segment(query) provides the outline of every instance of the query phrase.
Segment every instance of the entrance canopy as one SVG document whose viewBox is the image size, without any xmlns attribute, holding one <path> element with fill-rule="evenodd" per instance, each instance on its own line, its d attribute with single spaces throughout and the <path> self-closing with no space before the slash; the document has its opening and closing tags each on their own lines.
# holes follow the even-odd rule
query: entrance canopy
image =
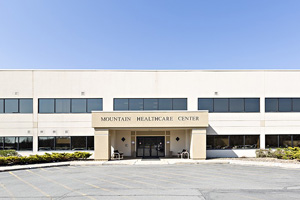
<svg viewBox="0 0 300 200">
<path fill-rule="evenodd" d="M 92 125 L 95 130 L 95 150 L 94 158 L 98 160 L 109 160 L 114 150 L 119 150 L 123 151 L 125 156 L 132 157 L 144 157 L 148 155 L 156 157 L 166 157 L 176 156 L 177 152 L 186 149 L 190 152 L 190 157 L 193 159 L 206 159 L 206 129 L 208 126 L 208 111 L 182 112 L 167 111 L 163 112 L 145 112 L 141 111 L 107 112 L 97 111 L 92 113 Z"/>
</svg>

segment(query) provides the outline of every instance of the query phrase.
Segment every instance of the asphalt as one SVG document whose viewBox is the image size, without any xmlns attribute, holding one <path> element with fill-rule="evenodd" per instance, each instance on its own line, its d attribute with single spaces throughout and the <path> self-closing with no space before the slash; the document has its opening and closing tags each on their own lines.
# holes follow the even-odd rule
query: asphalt
<svg viewBox="0 0 300 200">
<path fill-rule="evenodd" d="M 0 199 L 74 199 L 99 199 L 104 200 L 117 199 L 148 199 L 179 200 L 183 199 L 187 200 L 202 199 L 211 200 L 220 199 L 224 200 L 231 199 L 265 200 L 284 199 L 299 199 L 300 179 L 299 169 L 287 169 L 276 167 L 268 167 L 228 164 L 222 164 L 211 163 L 207 164 L 173 164 L 123 165 L 75 165 L 34 169 L 28 169 L 16 171 L 0 172 Z"/>
</svg>

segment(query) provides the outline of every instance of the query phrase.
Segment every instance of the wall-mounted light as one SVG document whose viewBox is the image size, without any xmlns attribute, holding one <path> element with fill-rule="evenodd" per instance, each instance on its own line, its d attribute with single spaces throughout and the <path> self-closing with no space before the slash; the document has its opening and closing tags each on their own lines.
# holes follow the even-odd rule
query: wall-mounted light
<svg viewBox="0 0 300 200">
<path fill-rule="evenodd" d="M 81 96 L 84 96 L 85 94 L 85 92 L 81 92 Z"/>
<path fill-rule="evenodd" d="M 124 142 L 126 139 L 123 137 L 120 139 Z"/>
<path fill-rule="evenodd" d="M 218 92 L 214 92 L 215 95 L 218 95 Z"/>
<path fill-rule="evenodd" d="M 176 138 L 177 143 L 180 139 L 179 137 L 176 137 Z"/>
<path fill-rule="evenodd" d="M 135 143 L 135 141 L 130 142 L 132 143 L 133 146 Z"/>
<path fill-rule="evenodd" d="M 169 141 L 165 142 L 168 144 L 171 142 Z"/>
</svg>

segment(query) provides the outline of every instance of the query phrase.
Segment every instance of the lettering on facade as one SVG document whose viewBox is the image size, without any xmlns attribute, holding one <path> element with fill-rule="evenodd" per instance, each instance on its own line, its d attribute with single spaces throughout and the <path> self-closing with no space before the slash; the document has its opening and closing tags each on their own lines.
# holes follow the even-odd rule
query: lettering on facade
<svg viewBox="0 0 300 200">
<path fill-rule="evenodd" d="M 139 121 L 145 122 L 146 121 L 153 122 L 158 121 L 156 122 L 163 121 L 174 121 L 174 118 L 171 116 L 159 117 L 155 117 L 156 116 L 152 117 L 136 117 L 136 121 L 138 122 Z M 101 121 L 112 122 L 114 122 L 131 121 L 131 117 L 101 117 Z M 178 119 L 176 120 L 181 121 L 198 121 L 201 119 L 197 116 L 180 116 L 176 118 Z"/>
</svg>

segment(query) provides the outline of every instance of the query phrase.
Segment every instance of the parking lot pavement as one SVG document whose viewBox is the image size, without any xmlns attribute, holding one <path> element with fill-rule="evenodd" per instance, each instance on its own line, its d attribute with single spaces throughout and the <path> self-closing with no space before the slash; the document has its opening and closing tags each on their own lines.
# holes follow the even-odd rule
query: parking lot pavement
<svg viewBox="0 0 300 200">
<path fill-rule="evenodd" d="M 172 200 L 183 199 L 187 200 L 200 199 L 220 199 L 224 200 L 229 199 L 270 200 L 277 199 L 299 199 L 300 181 L 299 169 L 288 169 L 265 167 L 232 165 L 226 164 L 202 164 L 198 165 L 159 165 L 93 166 L 68 166 L 49 168 L 31 169 L 19 171 L 4 172 L 0 173 L 0 199 L 91 199 L 157 199 Z"/>
</svg>

